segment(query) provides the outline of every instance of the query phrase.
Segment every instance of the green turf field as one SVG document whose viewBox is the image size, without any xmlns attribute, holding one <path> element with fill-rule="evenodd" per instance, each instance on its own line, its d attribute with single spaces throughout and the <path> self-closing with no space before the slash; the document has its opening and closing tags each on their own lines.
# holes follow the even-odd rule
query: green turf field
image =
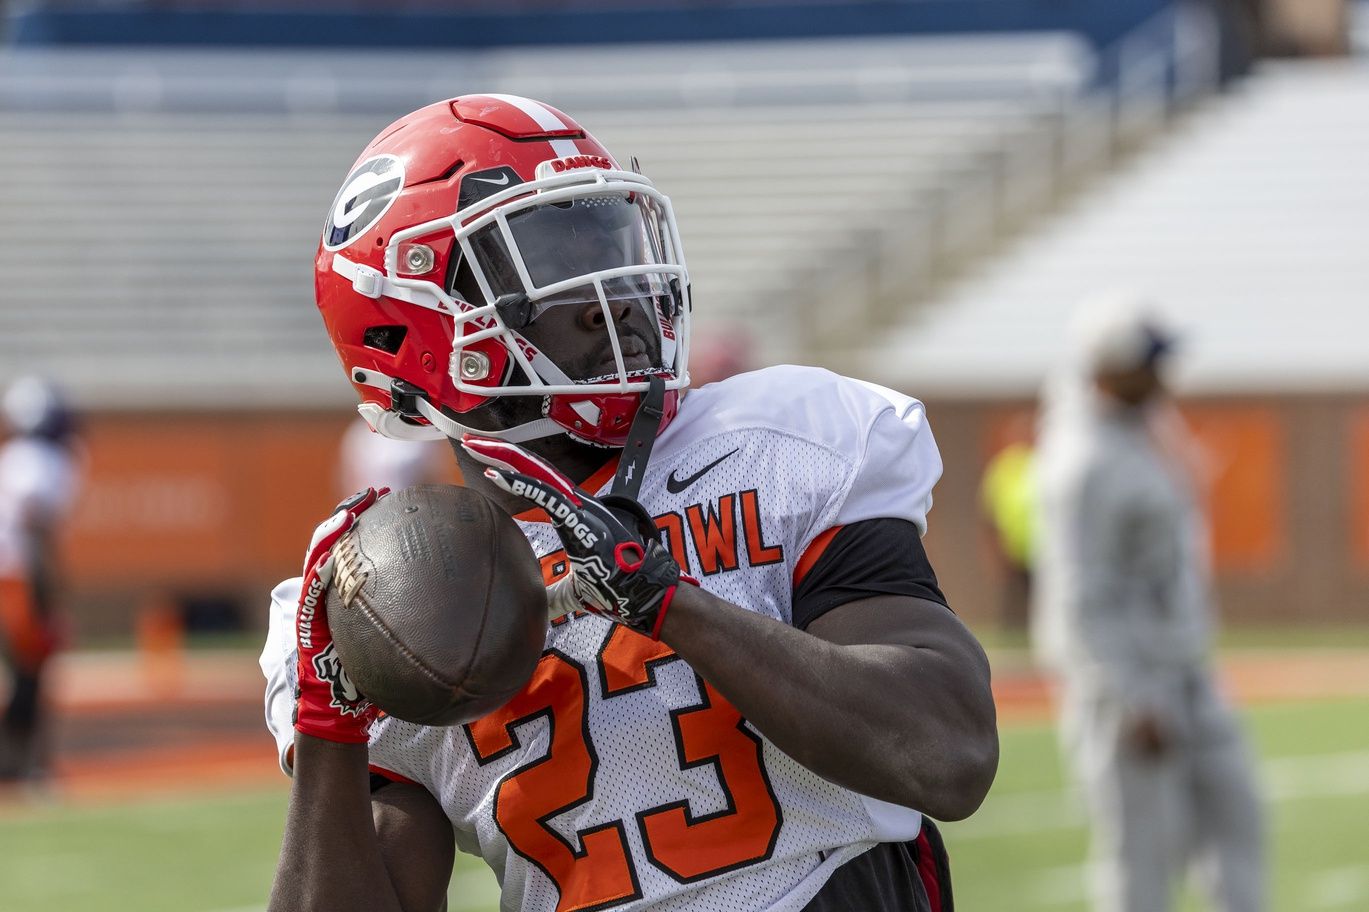
<svg viewBox="0 0 1369 912">
<path fill-rule="evenodd" d="M 1261 760 L 1260 778 L 1268 804 L 1272 858 L 1272 911 L 1305 912 L 1317 909 L 1369 910 L 1369 700 L 1348 700 L 1319 703 L 1292 703 L 1263 707 L 1246 714 Z M 1034 726 L 1004 729 L 1000 773 L 987 803 L 973 819 L 944 827 L 952 859 L 958 907 L 965 910 L 1086 910 L 1082 865 L 1087 841 L 1076 796 L 1064 789 L 1053 730 Z M 1199 910 L 1203 905 L 1191 901 L 1186 908 Z"/>
<path fill-rule="evenodd" d="M 0 908 L 8 912 L 247 912 L 262 909 L 274 866 L 285 799 L 284 788 L 247 794 L 107 805 L 96 807 L 29 806 L 0 809 Z M 1274 912 L 1369 909 L 1369 699 L 1265 706 L 1246 714 L 1262 758 L 1261 772 L 1270 807 Z M 1003 732 L 1003 763 L 992 795 L 975 819 L 945 828 L 955 875 L 958 908 L 966 912 L 1013 910 L 1084 910 L 1081 866 L 1085 842 L 1078 808 L 1062 784 L 1052 730 L 1036 725 L 1008 727 Z M 462 859 L 451 890 L 452 911 L 496 909 L 493 881 L 478 861 Z"/>
</svg>

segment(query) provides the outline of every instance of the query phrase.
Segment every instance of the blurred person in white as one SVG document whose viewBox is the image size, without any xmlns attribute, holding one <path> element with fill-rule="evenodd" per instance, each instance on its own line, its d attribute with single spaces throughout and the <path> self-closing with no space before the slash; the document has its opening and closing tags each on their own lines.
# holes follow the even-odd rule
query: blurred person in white
<svg viewBox="0 0 1369 912">
<path fill-rule="evenodd" d="M 0 450 L 0 632 L 12 682 L 0 728 L 0 781 L 38 781 L 46 776 L 44 671 L 59 642 L 55 597 L 59 578 L 57 555 L 58 533 L 77 496 L 80 474 L 73 417 L 57 387 L 41 378 L 23 376 L 5 391 L 2 404 L 6 439 Z"/>
<path fill-rule="evenodd" d="M 340 444 L 338 474 L 338 490 L 347 494 L 370 487 L 388 487 L 396 491 L 418 484 L 442 483 L 447 481 L 447 465 L 450 461 L 450 450 L 440 442 L 398 440 L 373 432 L 363 419 L 358 418 L 346 430 Z"/>
<path fill-rule="evenodd" d="M 1249 753 L 1235 716 L 1218 692 L 1209 663 L 1212 605 L 1196 449 L 1165 389 L 1173 338 L 1145 300 L 1131 293 L 1088 301 L 1077 316 L 1070 358 L 1045 389 L 1038 457 L 1040 532 L 1032 632 L 1038 658 L 1054 672 L 1060 685 L 1062 742 L 1083 785 L 1091 819 L 1094 907 L 1105 912 L 1159 912 L 1170 909 L 1186 872 L 1192 867 L 1214 908 L 1228 912 L 1252 912 L 1265 908 L 1262 820 Z"/>
</svg>

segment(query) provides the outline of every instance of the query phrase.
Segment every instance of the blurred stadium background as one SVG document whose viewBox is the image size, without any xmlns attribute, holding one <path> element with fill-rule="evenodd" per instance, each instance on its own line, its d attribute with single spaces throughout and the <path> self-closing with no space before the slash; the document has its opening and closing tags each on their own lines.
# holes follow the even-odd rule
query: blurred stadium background
<svg viewBox="0 0 1369 912">
<path fill-rule="evenodd" d="M 676 203 L 694 283 L 700 351 L 749 339 L 734 362 L 815 362 L 925 399 L 946 463 L 927 546 L 954 606 L 993 647 L 1004 727 L 1004 771 L 983 812 L 948 832 L 962 909 L 1082 909 L 1083 820 L 1059 773 L 1045 691 L 1028 666 L 1019 630 L 1005 628 L 979 489 L 985 466 L 1032 410 L 1040 382 L 1061 353 L 1066 318 L 1081 297 L 1118 284 L 1150 290 L 1182 332 L 1181 400 L 1215 466 L 1209 506 L 1223 623 L 1223 672 L 1254 726 L 1274 822 L 1276 910 L 1369 909 L 1369 355 L 1369 3 L 1329 0 L 476 0 L 458 5 L 187 0 L 33 0 L 0 6 L 0 357 L 5 378 L 36 372 L 62 383 L 83 416 L 88 463 L 85 494 L 68 528 L 64 598 L 74 646 L 57 665 L 56 779 L 50 789 L 0 801 L 0 908 L 242 911 L 263 908 L 279 839 L 285 793 L 261 725 L 255 653 L 270 585 L 294 573 L 311 526 L 339 497 L 339 447 L 353 403 L 312 304 L 311 260 L 324 210 L 361 145 L 398 115 L 436 98 L 482 90 L 530 95 L 572 112 L 622 158 L 633 154 Z M 464 865 L 453 882 L 452 909 L 494 909 L 490 877 Z"/>
</svg>

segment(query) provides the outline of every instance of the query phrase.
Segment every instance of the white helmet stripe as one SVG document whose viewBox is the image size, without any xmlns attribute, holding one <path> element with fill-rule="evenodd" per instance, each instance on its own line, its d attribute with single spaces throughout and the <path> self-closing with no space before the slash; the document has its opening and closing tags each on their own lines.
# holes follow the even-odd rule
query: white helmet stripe
<svg viewBox="0 0 1369 912">
<path fill-rule="evenodd" d="M 549 132 L 564 130 L 569 128 L 554 112 L 537 101 L 520 96 L 504 94 L 489 94 L 484 96 L 502 101 L 515 107 L 530 117 L 540 128 Z M 566 157 L 579 154 L 579 150 L 574 141 L 565 137 L 548 140 L 556 157 Z"/>
<path fill-rule="evenodd" d="M 488 94 L 484 96 L 502 101 L 515 107 L 533 119 L 537 126 L 548 132 L 565 130 L 569 127 L 552 111 L 537 101 L 520 96 L 504 94 Z"/>
<path fill-rule="evenodd" d="M 579 150 L 574 140 L 568 139 L 553 139 L 548 142 L 557 158 L 564 158 L 580 154 Z"/>
</svg>

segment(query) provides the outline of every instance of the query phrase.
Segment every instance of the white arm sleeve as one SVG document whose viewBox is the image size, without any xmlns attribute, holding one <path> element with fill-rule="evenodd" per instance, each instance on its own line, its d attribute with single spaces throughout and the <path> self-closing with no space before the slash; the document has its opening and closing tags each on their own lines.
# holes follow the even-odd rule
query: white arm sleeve
<svg viewBox="0 0 1369 912">
<path fill-rule="evenodd" d="M 295 577 L 282 582 L 271 593 L 268 633 L 259 663 L 266 680 L 265 701 L 265 718 L 267 727 L 276 741 L 278 759 L 282 769 L 288 775 L 293 775 L 289 761 L 289 750 L 293 746 L 295 733 L 294 724 L 295 693 L 297 684 L 297 653 L 294 629 L 295 614 L 303 578 Z"/>
</svg>

